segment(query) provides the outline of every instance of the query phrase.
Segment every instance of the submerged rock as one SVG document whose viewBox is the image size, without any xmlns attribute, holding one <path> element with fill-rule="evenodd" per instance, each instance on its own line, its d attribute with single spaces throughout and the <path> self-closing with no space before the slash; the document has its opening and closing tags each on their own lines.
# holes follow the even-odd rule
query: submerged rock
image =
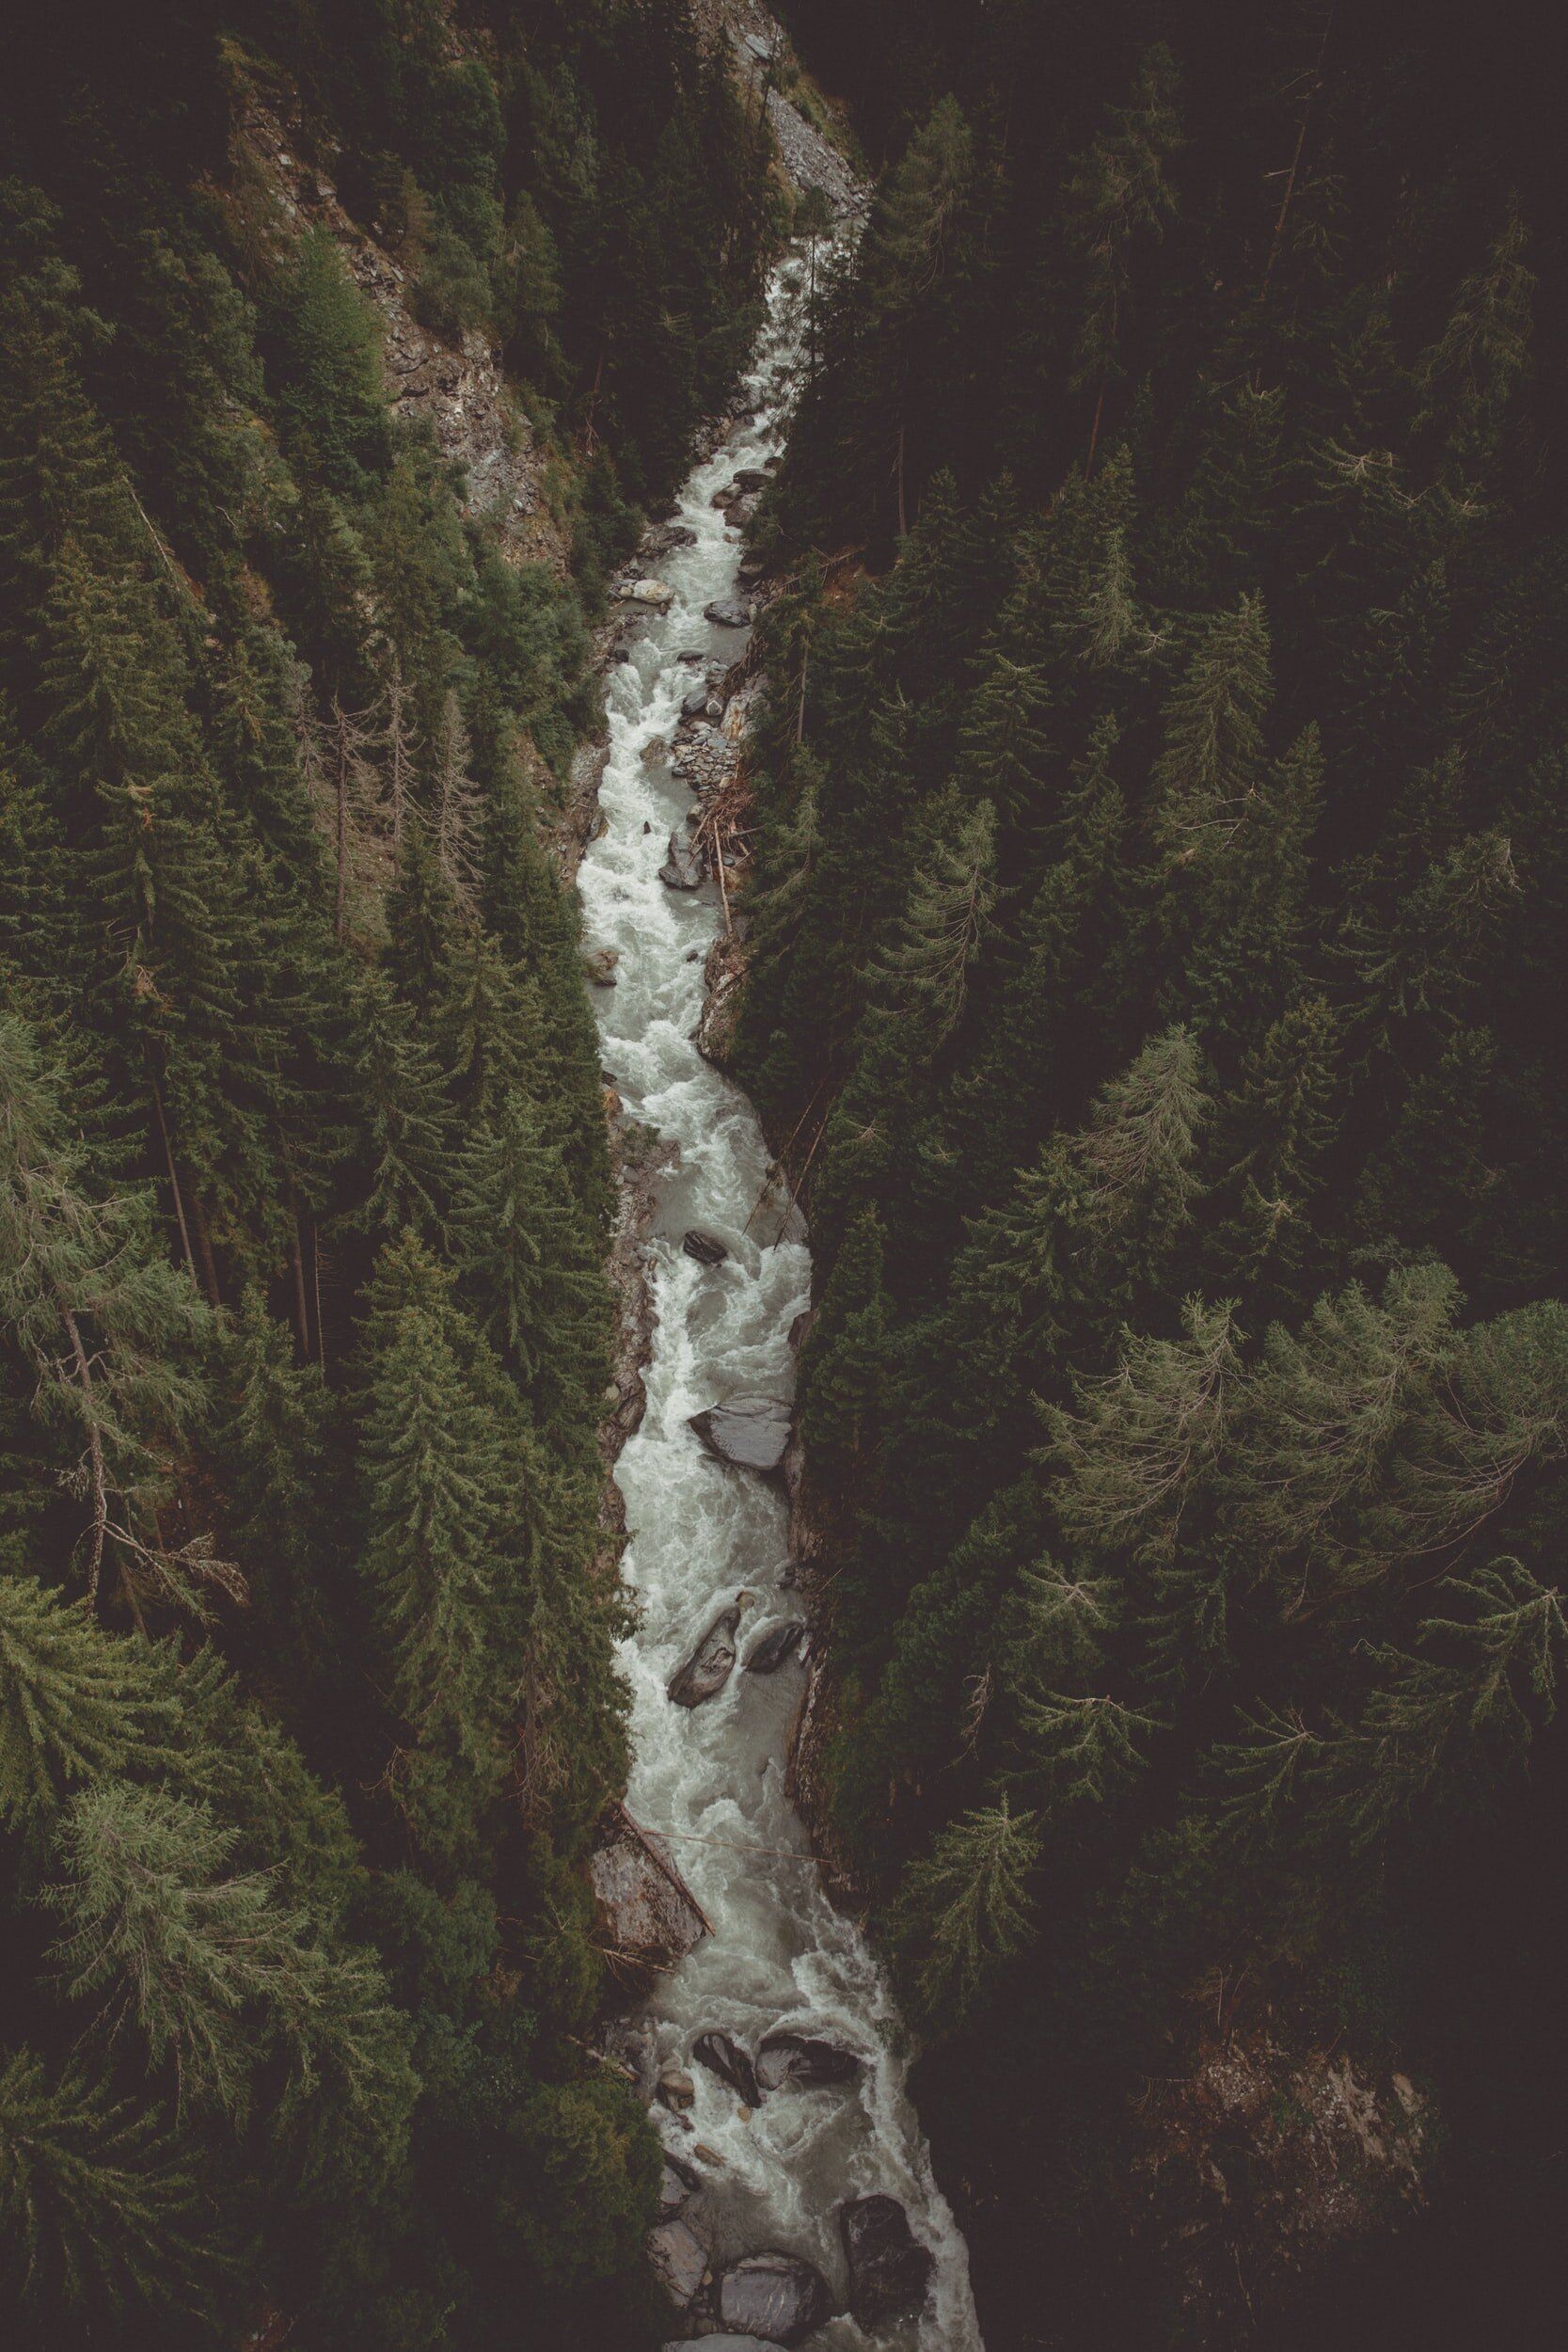
<svg viewBox="0 0 1568 2352">
<path fill-rule="evenodd" d="M 781 2251 L 766 2250 L 743 2258 L 721 2274 L 717 2301 L 719 2320 L 724 2328 L 786 2346 L 797 2344 L 830 2315 L 832 2304 L 825 2280 L 811 2263 Z"/>
<path fill-rule="evenodd" d="M 771 1676 L 798 1647 L 808 1629 L 802 1620 L 792 1620 L 761 1635 L 746 1660 L 745 1672 Z"/>
<path fill-rule="evenodd" d="M 671 834 L 666 861 L 659 869 L 658 878 L 666 887 L 682 892 L 697 890 L 705 879 L 705 864 L 701 851 L 691 843 L 683 841 L 678 831 Z"/>
<path fill-rule="evenodd" d="M 689 1229 L 685 1233 L 682 1245 L 684 1253 L 701 1264 L 709 1267 L 716 1266 L 725 1262 L 729 1254 L 726 1247 L 711 1236 L 696 1229 Z"/>
<path fill-rule="evenodd" d="M 845 2201 L 839 2208 L 840 2230 L 849 2272 L 849 2309 L 857 2323 L 867 2328 L 892 2314 L 918 2310 L 925 2300 L 935 2259 L 930 2250 L 912 2236 L 903 2206 L 885 2194 L 870 2194 Z"/>
<path fill-rule="evenodd" d="M 690 1708 L 704 1703 L 723 1689 L 733 1671 L 736 1657 L 736 1635 L 741 1614 L 738 1606 L 731 1605 L 716 1618 L 689 1658 L 671 1679 L 667 1692 L 673 1703 Z"/>
<path fill-rule="evenodd" d="M 750 626 L 752 616 L 750 605 L 738 597 L 728 597 L 714 600 L 705 607 L 705 617 L 715 626 L 727 628 L 744 628 Z"/>
<path fill-rule="evenodd" d="M 674 2305 L 683 2311 L 694 2300 L 708 2273 L 708 2249 L 685 2221 L 675 2217 L 657 2226 L 647 2238 L 647 2251 L 650 2265 Z"/>
<path fill-rule="evenodd" d="M 767 2035 L 760 2043 L 755 2070 L 759 2086 L 766 2091 L 775 2090 L 789 2083 L 809 2087 L 839 2085 L 856 2078 L 862 2063 L 855 2055 L 826 2041 L 790 2029 L 779 2029 Z"/>
<path fill-rule="evenodd" d="M 728 2085 L 747 2107 L 754 2109 L 762 2101 L 757 2074 L 748 2054 L 729 2034 L 715 2030 L 703 2033 L 693 2041 L 691 2053 L 693 2059 Z"/>
<path fill-rule="evenodd" d="M 767 1395 L 741 1395 L 690 1416 L 688 1423 L 713 1454 L 724 1463 L 766 1472 L 777 1471 L 782 1465 L 790 1436 L 790 1408 L 784 1401 Z"/>
</svg>

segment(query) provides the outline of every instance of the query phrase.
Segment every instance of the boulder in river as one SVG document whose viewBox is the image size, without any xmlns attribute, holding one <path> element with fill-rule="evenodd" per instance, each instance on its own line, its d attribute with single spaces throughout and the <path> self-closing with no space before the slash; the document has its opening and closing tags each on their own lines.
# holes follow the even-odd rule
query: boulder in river
<svg viewBox="0 0 1568 2352">
<path fill-rule="evenodd" d="M 767 1472 L 776 1472 L 782 1465 L 790 1437 L 790 1408 L 786 1403 L 770 1395 L 752 1394 L 737 1396 L 690 1416 L 688 1422 L 709 1451 L 723 1463 Z"/>
<path fill-rule="evenodd" d="M 610 1946 L 618 1953 L 649 1966 L 669 1968 L 692 1950 L 709 1930 L 709 1924 L 672 1862 L 620 1807 L 613 1807 L 589 1861 L 590 1881 L 601 1910 Z"/>
<path fill-rule="evenodd" d="M 744 2106 L 753 2109 L 762 2103 L 757 2074 L 747 2052 L 728 2034 L 715 2030 L 702 2033 L 692 2042 L 692 2058 L 734 2090 Z"/>
<path fill-rule="evenodd" d="M 681 715 L 684 720 L 694 720 L 705 716 L 710 697 L 705 682 L 693 688 L 682 699 Z"/>
<path fill-rule="evenodd" d="M 682 2114 L 693 2105 L 695 2098 L 695 2084 L 689 2070 L 668 2063 L 660 2070 L 656 2086 L 656 2094 L 660 2104 L 673 2113 Z"/>
<path fill-rule="evenodd" d="M 742 2258 L 721 2274 L 717 2300 L 718 2316 L 722 2327 L 785 2346 L 794 2346 L 824 2322 L 832 2312 L 832 2298 L 822 2275 L 807 2261 L 782 2251 L 765 2250 Z"/>
<path fill-rule="evenodd" d="M 670 837 L 666 862 L 659 867 L 658 878 L 666 887 L 682 892 L 693 891 L 700 887 L 705 878 L 705 864 L 701 850 L 689 841 L 684 841 L 677 830 Z"/>
<path fill-rule="evenodd" d="M 697 2296 L 708 2273 L 708 2249 L 687 2222 L 675 2217 L 654 2229 L 647 2239 L 649 2263 L 675 2307 L 684 2312 Z"/>
<path fill-rule="evenodd" d="M 725 1686 L 735 1666 L 736 1655 L 736 1635 L 740 1616 L 739 1606 L 732 1605 L 720 1613 L 686 1662 L 677 1671 L 668 1685 L 668 1695 L 673 1704 L 691 1708 L 707 1701 Z"/>
<path fill-rule="evenodd" d="M 768 2342 L 749 2333 L 742 2335 L 726 2332 L 705 2335 L 701 2339 L 705 2352 L 777 2352 L 777 2346 L 770 2347 Z M 690 2352 L 690 2344 L 689 2340 L 683 2342 L 671 2342 L 661 2347 L 661 2352 Z"/>
<path fill-rule="evenodd" d="M 622 583 L 618 592 L 621 599 L 643 605 L 666 612 L 675 601 L 675 591 L 671 585 L 656 578 L 643 578 Z"/>
<path fill-rule="evenodd" d="M 780 2028 L 767 2035 L 760 2043 L 755 2070 L 759 2087 L 765 2091 L 777 2090 L 789 2082 L 804 2087 L 832 2086 L 849 2082 L 860 2073 L 861 2061 L 855 2055 L 829 2042 L 793 2029 Z"/>
<path fill-rule="evenodd" d="M 797 1618 L 761 1634 L 745 1662 L 745 1672 L 766 1676 L 775 1673 L 798 1647 L 808 1629 L 804 1622 Z"/>
<path fill-rule="evenodd" d="M 713 1237 L 696 1229 L 689 1229 L 685 1233 L 682 1245 L 684 1253 L 704 1266 L 714 1267 L 725 1262 L 729 1254 L 725 1246 Z"/>
<path fill-rule="evenodd" d="M 935 2259 L 930 2250 L 912 2236 L 903 2206 L 886 2194 L 871 2194 L 846 2201 L 839 2208 L 839 2225 L 849 2273 L 849 2309 L 857 2323 L 868 2329 L 895 2313 L 918 2311 L 925 2300 Z"/>
<path fill-rule="evenodd" d="M 752 615 L 751 605 L 739 597 L 726 597 L 714 600 L 705 607 L 705 617 L 716 627 L 738 629 L 751 626 Z"/>
<path fill-rule="evenodd" d="M 590 984 L 599 988 L 613 988 L 617 983 L 617 966 L 619 960 L 619 951 L 610 946 L 585 952 L 583 959 L 584 971 Z"/>
<path fill-rule="evenodd" d="M 661 2217 L 666 2218 L 677 2214 L 701 2185 L 701 2175 L 695 2167 L 673 2155 L 667 2150 L 664 2153 L 659 2194 L 659 2209 Z"/>
<path fill-rule="evenodd" d="M 759 468 L 738 469 L 734 479 L 734 487 L 745 496 L 759 492 L 768 486 L 770 477 L 766 469 Z"/>
</svg>

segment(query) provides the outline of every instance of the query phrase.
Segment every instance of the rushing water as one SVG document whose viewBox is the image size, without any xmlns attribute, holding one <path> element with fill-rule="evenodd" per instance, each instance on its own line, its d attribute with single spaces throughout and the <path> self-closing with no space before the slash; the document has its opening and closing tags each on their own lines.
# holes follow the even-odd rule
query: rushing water
<svg viewBox="0 0 1568 2352">
<path fill-rule="evenodd" d="M 747 2121 L 732 2090 L 699 2065 L 689 2133 L 656 2110 L 676 2153 L 702 2143 L 721 2157 L 684 2217 L 711 2247 L 714 2265 L 771 2246 L 815 2261 L 842 2302 L 847 2281 L 835 2215 L 842 2199 L 878 2189 L 896 2197 L 937 2262 L 920 2322 L 879 2331 L 876 2342 L 934 2352 L 980 2352 L 963 2242 L 939 2188 L 905 2088 L 898 2023 L 885 1981 L 854 1924 L 831 1905 L 784 1788 L 785 1748 L 805 1670 L 793 1660 L 770 1677 L 736 1670 L 720 1695 L 690 1711 L 669 1702 L 665 1685 L 723 1606 L 745 1593 L 739 1653 L 799 1610 L 787 1579 L 785 1500 L 773 1483 L 714 1462 L 687 1425 L 692 1412 L 742 1391 L 787 1396 L 794 1370 L 786 1335 L 810 1296 L 810 1254 L 800 1238 L 776 1240 L 786 1203 L 775 1194 L 754 1216 L 769 1157 L 749 1100 L 695 1050 L 705 958 L 721 919 L 716 889 L 674 894 L 657 879 L 670 833 L 692 808 L 691 795 L 645 747 L 671 740 L 694 672 L 677 660 L 687 650 L 733 660 L 745 640 L 705 622 L 705 605 L 734 594 L 740 544 L 710 500 L 739 468 L 762 466 L 784 438 L 794 349 L 791 292 L 798 271 L 776 278 L 751 389 L 759 413 L 688 480 L 677 513 L 698 540 L 651 567 L 677 592 L 669 614 L 650 617 L 628 660 L 609 674 L 610 755 L 600 799 L 608 828 L 589 849 L 579 873 L 589 946 L 619 950 L 618 986 L 596 993 L 604 1055 L 629 1112 L 679 1148 L 661 1190 L 651 1254 L 657 1317 L 644 1420 L 617 1466 L 631 1534 L 623 1572 L 641 1601 L 641 1626 L 621 1659 L 634 1695 L 629 1809 L 643 1826 L 661 1833 L 716 1930 L 654 1995 L 659 2060 L 689 2064 L 692 2039 L 707 2027 L 727 2031 L 754 2054 L 760 2036 L 781 2024 L 817 2032 L 863 2058 L 858 2084 L 775 2090 Z M 681 1234 L 693 1225 L 723 1241 L 730 1257 L 709 1271 L 681 1252 Z M 838 2352 L 871 2340 L 842 2315 L 811 2340 Z"/>
</svg>

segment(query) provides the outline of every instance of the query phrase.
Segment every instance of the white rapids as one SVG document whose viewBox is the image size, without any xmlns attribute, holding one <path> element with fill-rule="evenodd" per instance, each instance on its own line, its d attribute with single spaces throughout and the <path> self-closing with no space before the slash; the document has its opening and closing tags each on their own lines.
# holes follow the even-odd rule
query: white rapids
<svg viewBox="0 0 1568 2352">
<path fill-rule="evenodd" d="M 678 1147 L 678 1162 L 663 1183 L 649 1256 L 657 1316 L 643 1423 L 623 1450 L 616 1473 L 632 1534 L 623 1568 L 641 1616 L 620 1659 L 633 1693 L 630 1813 L 663 1836 L 715 1930 L 653 1995 L 659 2061 L 687 2065 L 696 2034 L 720 2028 L 754 2054 L 760 2037 L 780 2024 L 818 2033 L 862 2058 L 858 2082 L 833 2088 L 784 2085 L 745 2121 L 734 2091 L 698 2064 L 689 2131 L 655 2109 L 673 2153 L 703 2143 L 721 2157 L 684 2217 L 710 2247 L 713 2267 L 768 2247 L 807 2257 L 825 2274 L 841 2312 L 810 2340 L 822 2352 L 875 2344 L 936 2352 L 981 2352 L 964 2243 L 940 2189 L 906 2088 L 902 2035 L 888 1986 L 854 1922 L 831 1904 L 784 1787 L 785 1748 L 805 1670 L 794 1660 L 769 1677 L 736 1669 L 720 1695 L 690 1710 L 670 1703 L 665 1686 L 722 1607 L 746 1591 L 739 1640 L 742 1662 L 759 1634 L 799 1613 L 786 1578 L 786 1502 L 775 1483 L 713 1461 L 688 1425 L 689 1415 L 737 1392 L 791 1393 L 790 1324 L 810 1301 L 811 1261 L 802 1238 L 774 1241 L 786 1202 L 777 1194 L 752 1216 L 768 1181 L 768 1152 L 749 1099 L 696 1052 L 705 955 L 721 922 L 716 890 L 676 894 L 657 879 L 672 828 L 684 824 L 691 798 L 648 744 L 670 741 L 694 675 L 681 652 L 733 660 L 746 640 L 705 622 L 704 606 L 736 593 L 740 543 L 710 499 L 742 467 L 761 468 L 784 440 L 797 351 L 792 312 L 800 272 L 788 262 L 775 278 L 750 391 L 758 412 L 687 480 L 677 515 L 697 539 L 654 566 L 676 595 L 667 614 L 649 614 L 627 660 L 609 672 L 610 754 L 600 797 L 607 828 L 588 849 L 579 872 L 588 946 L 618 950 L 617 986 L 595 993 L 605 1062 L 630 1114 Z M 878 2189 L 896 2198 L 937 2261 L 924 2314 L 868 2335 L 842 2312 L 847 2282 L 836 2216 L 841 2200 Z M 681 1234 L 694 1225 L 725 1244 L 728 1262 L 707 1270 L 681 1252 Z"/>
</svg>

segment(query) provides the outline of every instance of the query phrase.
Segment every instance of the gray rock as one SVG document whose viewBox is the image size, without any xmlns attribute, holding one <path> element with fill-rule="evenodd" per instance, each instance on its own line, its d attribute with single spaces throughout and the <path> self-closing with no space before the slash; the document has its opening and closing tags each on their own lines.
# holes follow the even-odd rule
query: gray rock
<svg viewBox="0 0 1568 2352">
<path fill-rule="evenodd" d="M 710 698 L 708 689 L 705 683 L 693 688 L 684 696 L 681 707 L 681 717 L 689 720 L 702 717 L 706 714 Z"/>
<path fill-rule="evenodd" d="M 676 2308 L 683 2311 L 693 2301 L 708 2273 L 708 2249 L 683 2219 L 673 2217 L 656 2228 L 647 2238 L 647 2252 L 650 2265 Z"/>
<path fill-rule="evenodd" d="M 694 668 L 702 666 L 705 662 L 706 657 L 699 650 L 688 650 L 680 653 L 676 658 L 679 664 Z"/>
<path fill-rule="evenodd" d="M 832 2301 L 825 2280 L 811 2263 L 781 2251 L 766 2250 L 744 2257 L 721 2274 L 717 2300 L 718 2315 L 722 2327 L 789 2347 L 798 2344 L 831 2314 Z"/>
<path fill-rule="evenodd" d="M 661 2104 L 673 2113 L 681 2113 L 691 2106 L 695 2098 L 695 2085 L 689 2070 L 668 2063 L 659 2073 L 655 2093 Z"/>
<path fill-rule="evenodd" d="M 903 2206 L 887 2195 L 870 2194 L 845 2201 L 839 2208 L 840 2231 L 849 2272 L 849 2308 L 858 2324 L 866 2328 L 895 2313 L 918 2311 L 925 2300 L 935 2259 L 930 2250 L 912 2236 Z"/>
<path fill-rule="evenodd" d="M 807 1309 L 799 1313 L 792 1321 L 787 1336 L 787 1344 L 792 1353 L 798 1353 L 808 1336 L 814 1321 L 814 1311 Z"/>
<path fill-rule="evenodd" d="M 760 2088 L 774 2091 L 788 2082 L 806 2087 L 839 2085 L 855 2079 L 862 2063 L 853 2054 L 823 2040 L 790 2029 L 779 2029 L 766 2036 L 760 2043 L 755 2072 Z"/>
<path fill-rule="evenodd" d="M 603 1915 L 607 1942 L 617 1952 L 654 1967 L 671 1967 L 693 1949 L 708 1931 L 704 1915 L 685 1887 L 674 1866 L 620 1815 L 612 1813 L 605 1834 L 589 1859 L 590 1881 Z"/>
<path fill-rule="evenodd" d="M 604 2056 L 634 2083 L 644 2102 L 653 2097 L 657 2069 L 656 2033 L 652 2019 L 642 2016 L 609 2020 L 598 2039 Z"/>
<path fill-rule="evenodd" d="M 708 2031 L 698 2036 L 692 2043 L 692 2058 L 730 2087 L 747 2107 L 755 2108 L 762 2102 L 757 2075 L 748 2053 L 728 2034 L 719 2031 Z"/>
<path fill-rule="evenodd" d="M 696 2169 L 665 2152 L 659 2192 L 659 2209 L 661 2217 L 670 2217 L 678 2213 L 701 2185 L 701 2176 Z"/>
<path fill-rule="evenodd" d="M 751 2334 L 740 2335 L 727 2332 L 720 2334 L 708 2334 L 701 2339 L 705 2352 L 777 2352 L 776 2345 L 770 2347 L 768 2341 Z M 661 2347 L 661 2352 L 690 2352 L 690 2342 L 670 2342 Z"/>
<path fill-rule="evenodd" d="M 591 985 L 600 988 L 612 988 L 617 985 L 617 968 L 620 953 L 615 947 L 607 946 L 584 953 L 583 962 L 586 977 Z"/>
<path fill-rule="evenodd" d="M 792 1620 L 764 1633 L 753 1646 L 746 1661 L 745 1672 L 766 1676 L 776 1672 L 798 1647 L 808 1629 L 803 1621 Z"/>
<path fill-rule="evenodd" d="M 736 596 L 714 600 L 705 607 L 705 618 L 717 627 L 738 629 L 750 627 L 752 615 L 750 604 Z"/>
<path fill-rule="evenodd" d="M 767 1395 L 741 1395 L 690 1416 L 688 1422 L 709 1451 L 723 1463 L 768 1473 L 780 1470 L 790 1437 L 790 1407 L 782 1400 Z"/>
<path fill-rule="evenodd" d="M 736 1656 L 736 1635 L 740 1616 L 739 1607 L 733 1605 L 720 1613 L 685 1664 L 673 1676 L 667 1691 L 672 1703 L 690 1708 L 704 1703 L 722 1690 L 735 1667 Z"/>
<path fill-rule="evenodd" d="M 769 476 L 766 469 L 740 469 L 734 478 L 734 487 L 744 495 L 752 495 L 759 492 L 768 485 Z"/>
<path fill-rule="evenodd" d="M 682 1246 L 684 1253 L 704 1266 L 714 1267 L 725 1262 L 729 1253 L 723 1244 L 696 1229 L 689 1229 L 684 1236 Z"/>
<path fill-rule="evenodd" d="M 694 891 L 702 885 L 705 876 L 705 863 L 701 850 L 689 842 L 683 840 L 677 830 L 670 837 L 666 861 L 659 868 L 658 879 L 666 887 L 682 892 Z"/>
<path fill-rule="evenodd" d="M 617 592 L 622 600 L 633 602 L 664 612 L 669 610 L 675 600 L 675 591 L 671 585 L 655 578 L 644 578 L 622 583 Z"/>
<path fill-rule="evenodd" d="M 741 558 L 737 569 L 737 577 L 742 584 L 752 584 L 759 580 L 766 575 L 768 568 L 768 559 L 759 553 L 748 553 Z"/>
</svg>

